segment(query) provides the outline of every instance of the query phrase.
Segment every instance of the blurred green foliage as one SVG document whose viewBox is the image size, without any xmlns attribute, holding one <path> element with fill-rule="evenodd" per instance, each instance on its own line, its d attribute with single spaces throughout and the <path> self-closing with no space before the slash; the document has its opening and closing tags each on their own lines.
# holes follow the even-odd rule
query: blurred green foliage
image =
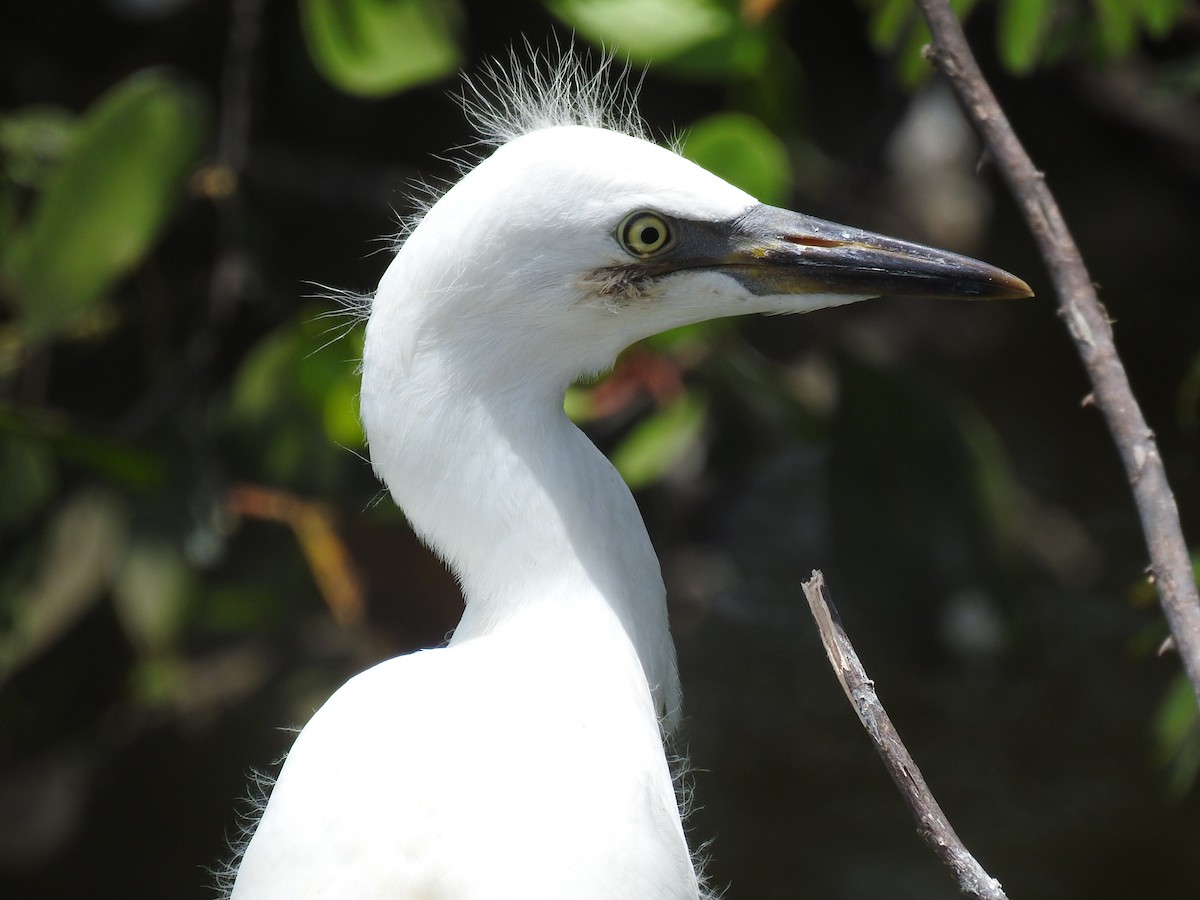
<svg viewBox="0 0 1200 900">
<path fill-rule="evenodd" d="M 1143 36 L 1159 40 L 1169 33 L 1189 9 L 1186 0 L 999 0 L 992 4 L 979 4 L 977 0 L 952 0 L 952 7 L 964 19 L 978 6 L 998 6 L 997 50 L 1002 63 L 1014 74 L 1028 74 L 1040 65 L 1050 65 L 1069 55 L 1082 54 L 1100 64 L 1113 63 L 1134 54 Z M 928 77 L 930 69 L 921 56 L 931 37 L 914 0 L 859 0 L 870 12 L 870 40 L 882 52 L 893 53 L 903 81 L 913 85 Z"/>
<path fill-rule="evenodd" d="M 706 403 L 697 391 L 682 393 L 670 404 L 639 422 L 611 455 L 612 462 L 633 490 L 644 488 L 658 481 L 683 461 L 689 451 L 696 448 L 707 417 Z"/>
<path fill-rule="evenodd" d="M 651 64 L 680 76 L 719 80 L 760 73 L 767 61 L 769 30 L 761 27 L 755 16 L 747 15 L 748 5 L 735 0 L 546 0 L 547 8 L 565 24 L 592 43 L 627 57 L 634 64 Z"/>
<path fill-rule="evenodd" d="M 461 63 L 458 34 L 464 13 L 453 0 L 301 0 L 302 21 L 306 42 L 314 64 L 333 85 L 348 93 L 370 97 L 402 91 L 450 75 Z"/>
<path fill-rule="evenodd" d="M 338 473 L 346 461 L 346 449 L 361 450 L 366 445 L 357 413 L 357 361 L 361 358 L 362 330 L 343 323 L 330 327 L 326 309 L 310 305 L 269 334 L 250 349 L 234 378 L 225 420 L 235 440 L 244 446 L 255 477 L 267 483 L 304 486 L 309 490 L 331 491 L 337 484 Z"/>
<path fill-rule="evenodd" d="M 15 324 L 21 340 L 39 342 L 78 325 L 81 316 L 93 309 L 117 281 L 142 260 L 183 198 L 185 185 L 208 133 L 206 103 L 197 89 L 165 73 L 146 70 L 115 86 L 74 124 L 57 111 L 27 112 L 5 127 L 6 153 L 16 160 L 14 182 L 33 182 L 38 189 L 37 204 L 25 220 L 10 226 L 0 247 L 0 275 L 7 301 L 20 311 Z M 41 179 L 36 176 L 37 166 L 48 157 L 47 146 L 62 153 Z"/>
<path fill-rule="evenodd" d="M 1167 770 L 1169 790 L 1178 798 L 1186 796 L 1194 787 L 1200 774 L 1200 724 L 1193 690 L 1188 679 L 1182 675 L 1174 679 L 1157 713 L 1155 721 L 1158 756 L 1161 763 Z"/>
<path fill-rule="evenodd" d="M 787 148 L 782 140 L 758 119 L 743 113 L 724 113 L 705 118 L 688 129 L 682 142 L 681 149 L 684 155 L 765 203 L 776 205 L 786 204 L 791 194 L 793 178 Z"/>
</svg>

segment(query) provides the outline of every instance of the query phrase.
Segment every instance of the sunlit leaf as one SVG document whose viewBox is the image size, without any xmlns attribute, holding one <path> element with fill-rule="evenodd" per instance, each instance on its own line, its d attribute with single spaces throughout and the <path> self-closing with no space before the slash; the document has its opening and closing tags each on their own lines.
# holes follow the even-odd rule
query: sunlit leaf
<svg viewBox="0 0 1200 900">
<path fill-rule="evenodd" d="M 762 17 L 744 15 L 740 0 L 543 0 L 548 9 L 581 37 L 638 65 L 653 63 L 683 77 L 711 80 L 760 72 L 766 64 L 769 54 Z"/>
<path fill-rule="evenodd" d="M 564 399 L 564 411 L 571 420 L 577 423 L 586 423 L 595 417 L 595 412 L 590 390 L 586 387 L 573 385 L 567 389 Z"/>
<path fill-rule="evenodd" d="M 324 417 L 328 398 L 332 393 L 345 400 L 352 414 L 356 407 L 357 383 L 356 367 L 362 351 L 361 332 L 356 330 L 338 340 L 331 340 L 318 313 L 306 309 L 297 320 L 281 327 L 263 339 L 245 360 L 237 376 L 232 403 L 233 413 L 245 419 L 263 419 L 288 399 L 301 399 L 308 408 Z M 335 440 L 345 440 L 354 445 L 362 444 L 361 428 L 350 428 L 345 421 L 337 420 L 328 436 Z"/>
<path fill-rule="evenodd" d="M 670 405 L 656 412 L 637 425 L 611 454 L 611 460 L 632 490 L 645 487 L 659 480 L 674 468 L 697 444 L 707 418 L 707 403 L 693 392 L 687 392 Z"/>
<path fill-rule="evenodd" d="M 792 188 L 792 173 L 786 149 L 782 141 L 760 121 L 750 116 L 738 113 L 722 113 L 703 119 L 688 130 L 683 145 L 684 155 L 766 203 L 780 205 L 787 202 Z"/>
<path fill-rule="evenodd" d="M 365 441 L 358 415 L 359 377 L 357 371 L 362 355 L 363 329 L 351 329 L 336 339 L 329 332 L 329 326 L 320 317 L 307 315 L 302 318 L 300 348 L 303 354 L 296 364 L 295 371 L 298 386 L 313 410 L 319 412 L 327 439 L 337 445 L 348 447 L 363 447 Z M 336 327 L 346 330 L 345 324 Z"/>
<path fill-rule="evenodd" d="M 310 55 L 318 69 L 329 82 L 345 92 L 366 96 L 380 96 L 398 92 L 452 74 L 461 63 L 457 36 L 463 14 L 456 0 L 303 0 L 301 7 L 303 29 Z"/>
<path fill-rule="evenodd" d="M 115 281 L 138 264 L 155 240 L 179 200 L 206 133 L 205 108 L 198 91 L 161 72 L 145 71 L 129 78 L 106 93 L 82 119 L 69 153 L 45 181 L 45 189 L 26 227 L 13 233 L 0 265 L 18 292 L 21 328 L 28 338 L 43 339 L 68 326 L 74 317 L 105 295 Z"/>
<path fill-rule="evenodd" d="M 675 57 L 706 42 L 727 34 L 735 28 L 737 17 L 730 5 L 716 0 L 546 0 L 546 5 L 552 13 L 589 41 L 612 49 L 638 63 L 661 61 Z"/>
<path fill-rule="evenodd" d="M 999 46 L 1002 60 L 1011 72 L 1025 74 L 1031 71 L 1037 63 L 1049 24 L 1052 10 L 1051 0 L 1006 0 L 1000 8 L 999 27 Z"/>
<path fill-rule="evenodd" d="M 323 397 L 322 417 L 325 433 L 332 442 L 342 447 L 359 448 L 365 446 L 365 438 L 359 416 L 359 384 L 357 379 L 352 377 L 336 377 Z"/>
</svg>

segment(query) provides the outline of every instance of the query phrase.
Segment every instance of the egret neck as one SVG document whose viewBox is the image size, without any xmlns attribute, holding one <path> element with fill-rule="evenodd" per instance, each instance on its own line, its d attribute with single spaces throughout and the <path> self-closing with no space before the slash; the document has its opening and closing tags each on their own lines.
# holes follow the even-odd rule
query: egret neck
<svg viewBox="0 0 1200 900">
<path fill-rule="evenodd" d="M 658 716 L 669 731 L 679 718 L 680 690 L 659 564 L 632 494 L 611 464 L 565 415 L 561 403 L 571 375 L 525 364 L 523 359 L 490 360 L 480 346 L 425 333 L 404 360 L 395 350 L 397 329 L 404 329 L 411 304 L 396 289 L 404 274 L 398 258 L 399 271 L 388 273 L 389 291 L 380 291 L 368 326 L 364 356 L 362 411 L 375 468 L 415 530 L 448 564 L 461 581 L 466 606 L 451 645 L 498 632 L 531 616 L 552 615 L 559 623 L 559 641 L 596 640 L 596 616 L 614 615 L 642 665 Z"/>
</svg>

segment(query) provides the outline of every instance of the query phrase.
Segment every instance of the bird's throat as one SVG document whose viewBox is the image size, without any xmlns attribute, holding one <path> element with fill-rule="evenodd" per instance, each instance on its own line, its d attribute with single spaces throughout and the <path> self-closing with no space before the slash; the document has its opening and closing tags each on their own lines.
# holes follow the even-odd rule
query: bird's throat
<svg viewBox="0 0 1200 900">
<path fill-rule="evenodd" d="M 373 463 L 417 533 L 448 563 L 462 583 L 466 607 L 453 642 L 485 637 L 526 621 L 530 611 L 549 604 L 557 611 L 577 609 L 579 622 L 594 621 L 597 614 L 614 617 L 640 660 L 658 714 L 670 724 L 678 714 L 680 695 L 659 564 L 632 495 L 610 463 L 543 393 L 513 389 L 483 394 L 422 390 L 410 379 L 380 391 L 364 371 L 363 420 L 369 436 Z"/>
</svg>

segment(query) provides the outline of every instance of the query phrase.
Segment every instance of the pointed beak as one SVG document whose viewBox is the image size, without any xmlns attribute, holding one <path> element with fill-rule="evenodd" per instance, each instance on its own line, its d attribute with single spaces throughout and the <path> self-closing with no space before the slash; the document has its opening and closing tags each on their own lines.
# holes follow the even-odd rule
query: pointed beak
<svg viewBox="0 0 1200 900">
<path fill-rule="evenodd" d="M 1009 299 L 1030 297 L 1034 294 L 1023 280 L 999 268 L 968 257 L 764 205 L 760 205 L 726 226 L 723 252 L 710 257 L 710 266 L 737 279 L 751 292 L 760 296 L 814 294 L 868 297 L 885 295 L 936 298 Z"/>
</svg>

